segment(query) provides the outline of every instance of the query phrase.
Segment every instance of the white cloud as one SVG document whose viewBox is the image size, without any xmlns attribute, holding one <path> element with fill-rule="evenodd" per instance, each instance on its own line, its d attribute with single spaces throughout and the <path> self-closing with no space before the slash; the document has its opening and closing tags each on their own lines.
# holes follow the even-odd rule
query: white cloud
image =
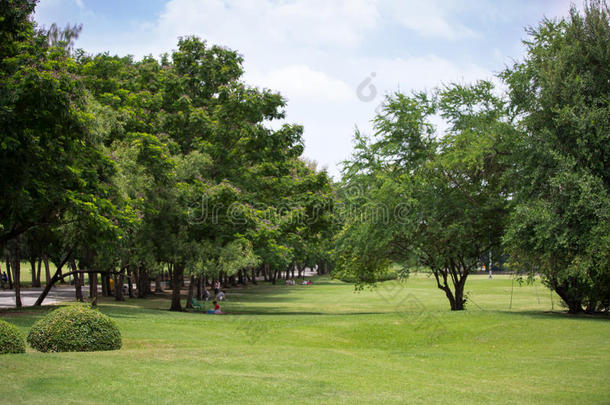
<svg viewBox="0 0 610 405">
<path fill-rule="evenodd" d="M 434 0 L 426 0 L 414 2 L 403 2 L 391 1 L 384 4 L 385 12 L 388 16 L 407 28 L 416 32 L 421 36 L 453 40 L 458 39 L 478 37 L 478 33 L 458 22 L 450 20 L 449 15 L 457 8 L 455 2 L 449 2 L 445 1 L 438 3 Z"/>
<path fill-rule="evenodd" d="M 292 46 L 356 46 L 367 31 L 375 27 L 379 16 L 374 2 L 363 0 L 344 0 L 331 2 L 322 0 L 283 2 L 278 2 L 271 0 L 245 1 L 197 0 L 171 0 L 167 4 L 158 22 L 158 30 L 173 37 L 180 35 L 199 33 L 216 42 L 226 43 L 228 37 L 243 42 L 259 41 L 267 44 L 288 44 Z"/>
<path fill-rule="evenodd" d="M 273 70 L 264 75 L 250 75 L 246 78 L 248 83 L 271 89 L 280 92 L 291 101 L 297 99 L 301 100 L 339 102 L 349 101 L 354 99 L 354 93 L 350 87 L 343 81 L 332 77 L 323 72 L 315 70 L 308 66 L 300 64 L 298 65 L 292 65 Z"/>
<path fill-rule="evenodd" d="M 475 64 L 460 64 L 445 58 L 432 54 L 406 58 L 382 59 L 370 63 L 377 66 L 377 77 L 381 83 L 388 87 L 395 89 L 398 84 L 404 92 L 410 89 L 419 90 L 428 89 L 453 82 L 466 83 L 481 79 L 492 78 L 492 72 Z"/>
</svg>

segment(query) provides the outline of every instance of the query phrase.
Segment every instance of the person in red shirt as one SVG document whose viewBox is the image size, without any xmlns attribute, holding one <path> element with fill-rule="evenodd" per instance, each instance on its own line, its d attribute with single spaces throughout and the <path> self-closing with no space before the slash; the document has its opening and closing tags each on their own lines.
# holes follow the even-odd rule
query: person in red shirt
<svg viewBox="0 0 610 405">
<path fill-rule="evenodd" d="M 214 307 L 214 314 L 222 314 L 221 308 L 217 302 L 218 301 L 213 301 Z"/>
</svg>

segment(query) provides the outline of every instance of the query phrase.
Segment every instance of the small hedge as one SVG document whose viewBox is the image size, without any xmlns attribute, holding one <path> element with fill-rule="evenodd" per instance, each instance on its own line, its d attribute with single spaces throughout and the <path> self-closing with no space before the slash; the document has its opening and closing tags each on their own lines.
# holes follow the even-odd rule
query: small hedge
<svg viewBox="0 0 610 405">
<path fill-rule="evenodd" d="M 31 347 L 42 352 L 94 351 L 111 350 L 121 349 L 121 337 L 120 332 L 115 322 L 107 316 L 86 306 L 76 305 L 57 309 L 35 323 L 30 330 L 27 339 Z"/>
<path fill-rule="evenodd" d="M 24 339 L 22 335 L 19 331 L 16 326 L 3 320 L 0 320 L 0 354 L 13 353 L 25 353 L 25 348 Z"/>
</svg>

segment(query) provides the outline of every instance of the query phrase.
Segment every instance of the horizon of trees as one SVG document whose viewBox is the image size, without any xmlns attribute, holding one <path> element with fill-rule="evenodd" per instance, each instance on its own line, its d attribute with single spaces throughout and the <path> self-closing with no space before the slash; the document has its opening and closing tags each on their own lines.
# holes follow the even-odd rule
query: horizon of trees
<svg viewBox="0 0 610 405">
<path fill-rule="evenodd" d="M 285 124 L 275 131 L 267 123 L 284 117 L 285 99 L 270 90 L 251 87 L 242 82 L 242 57 L 235 51 L 210 45 L 196 37 L 180 38 L 177 50 L 158 59 L 146 57 L 141 60 L 104 54 L 92 55 L 72 49 L 81 27 L 38 29 L 32 21 L 33 1 L 2 1 L 3 23 L 0 53 L 2 92 L 0 163 L 0 189 L 4 190 L 0 206 L 0 242 L 20 306 L 20 267 L 22 258 L 32 262 L 33 285 L 40 285 L 41 262 L 46 264 L 46 288 L 36 304 L 40 305 L 51 286 L 71 274 L 79 287 L 84 274 L 89 274 L 90 294 L 96 295 L 99 273 L 104 294 L 108 294 L 110 276 L 119 287 L 127 276 L 136 281 L 138 297 L 149 294 L 151 281 L 168 272 L 173 284 L 172 310 L 181 311 L 180 290 L 185 276 L 191 279 L 189 297 L 197 285 L 200 298 L 204 282 L 219 280 L 230 284 L 256 282 L 257 273 L 274 283 L 279 274 L 300 274 L 306 266 L 328 269 L 328 214 L 333 198 L 329 176 L 300 158 L 303 150 L 302 126 Z M 48 261 L 55 263 L 56 274 L 49 273 Z M 122 288 L 115 288 L 117 299 L 122 300 Z M 215 212 L 203 212 L 208 206 Z"/>
</svg>

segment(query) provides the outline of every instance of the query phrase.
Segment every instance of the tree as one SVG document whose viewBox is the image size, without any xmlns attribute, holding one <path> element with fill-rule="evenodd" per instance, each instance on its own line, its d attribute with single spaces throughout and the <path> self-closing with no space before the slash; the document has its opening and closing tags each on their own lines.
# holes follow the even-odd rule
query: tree
<svg viewBox="0 0 610 405">
<path fill-rule="evenodd" d="M 540 273 L 547 284 L 562 298 L 570 313 L 582 312 L 584 305 L 588 312 L 610 308 L 610 195 L 610 143 L 608 137 L 610 130 L 610 30 L 609 9 L 605 1 L 586 2 L 583 15 L 572 7 L 569 17 L 558 21 L 545 19 L 538 26 L 528 31 L 529 39 L 524 42 L 527 48 L 526 58 L 504 71 L 502 75 L 509 87 L 511 106 L 520 118 L 519 124 L 522 132 L 515 155 L 514 177 L 519 180 L 514 188 L 517 205 L 505 237 L 506 246 L 514 262 L 533 273 Z"/>
<path fill-rule="evenodd" d="M 105 180 L 112 175 L 113 166 L 98 146 L 99 140 L 88 131 L 83 88 L 80 82 L 74 78 L 75 64 L 63 48 L 49 47 L 45 35 L 35 32 L 26 14 L 25 21 L 19 26 L 22 32 L 4 32 L 2 36 L 14 41 L 3 45 L 0 63 L 0 101 L 2 112 L 0 116 L 0 187 L 3 191 L 3 197 L 0 203 L 0 245 L 37 226 L 47 226 L 62 222 L 64 214 L 69 210 L 87 211 L 88 215 L 99 215 L 98 207 L 111 203 L 105 196 Z M 3 4 L 2 10 L 13 7 L 18 11 L 34 3 L 26 1 L 8 5 Z"/>
<path fill-rule="evenodd" d="M 504 154 L 513 132 L 502 100 L 493 95 L 493 86 L 488 82 L 478 82 L 472 86 L 450 85 L 429 95 L 422 93 L 409 96 L 398 94 L 388 100 L 383 112 L 375 118 L 376 138 L 370 141 L 356 133 L 357 149 L 351 161 L 346 162 L 344 187 L 359 191 L 347 198 L 348 213 L 344 227 L 339 235 L 337 249 L 339 270 L 355 274 L 361 283 L 373 283 L 395 262 L 407 265 L 415 258 L 433 273 L 438 288 L 444 292 L 453 310 L 462 310 L 467 300 L 464 291 L 467 276 L 480 265 L 481 257 L 492 249 L 498 251 L 509 206 L 508 194 L 503 180 Z M 430 119 L 435 113 L 440 115 L 450 124 L 445 134 L 438 134 Z"/>
</svg>

